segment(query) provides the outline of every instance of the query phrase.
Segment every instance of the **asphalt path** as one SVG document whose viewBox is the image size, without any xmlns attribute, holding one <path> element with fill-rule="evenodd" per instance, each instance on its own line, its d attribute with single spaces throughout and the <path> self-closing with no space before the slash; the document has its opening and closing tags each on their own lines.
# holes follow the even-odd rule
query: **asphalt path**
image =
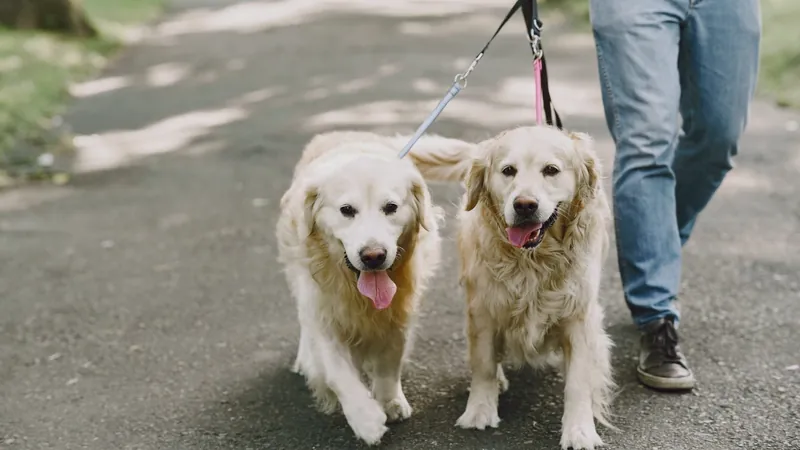
<svg viewBox="0 0 800 450">
<path fill-rule="evenodd" d="M 283 1 L 181 0 L 174 3 L 168 16 L 121 56 L 99 79 L 76 87 L 67 121 L 81 137 L 74 167 L 82 173 L 67 187 L 31 187 L 0 194 L 0 449 L 361 449 L 341 414 L 326 417 L 316 412 L 302 379 L 290 372 L 299 334 L 294 305 L 276 260 L 274 229 L 279 201 L 303 146 L 318 131 L 360 129 L 389 133 L 413 131 L 498 25 L 508 1 Z M 757 102 L 735 168 L 701 218 L 685 254 L 681 301 L 683 346 L 700 383 L 694 393 L 675 395 L 653 392 L 635 382 L 636 334 L 622 298 L 614 253 L 606 261 L 601 294 L 615 348 L 613 364 L 621 390 L 613 406 L 618 433 L 598 428 L 610 448 L 637 450 L 800 449 L 800 137 L 797 115 Z M 453 426 L 466 404 L 469 375 L 465 362 L 464 320 L 453 237 L 458 186 L 434 185 L 435 200 L 447 208 L 443 267 L 424 303 L 417 344 L 404 373 L 406 393 L 416 413 L 407 422 L 391 426 L 382 447 L 392 449 L 473 449 L 558 448 L 563 382 L 554 373 L 510 372 L 511 390 L 500 399 L 501 427 L 486 432 L 464 431 Z M 511 126 L 533 123 L 530 57 L 519 16 L 496 40 L 462 92 L 436 122 L 433 133 L 478 141 Z M 553 95 L 568 127 L 593 134 L 604 163 L 607 184 L 613 148 L 604 124 L 591 35 L 569 28 L 555 15 L 548 18 L 545 35 Z"/>
</svg>

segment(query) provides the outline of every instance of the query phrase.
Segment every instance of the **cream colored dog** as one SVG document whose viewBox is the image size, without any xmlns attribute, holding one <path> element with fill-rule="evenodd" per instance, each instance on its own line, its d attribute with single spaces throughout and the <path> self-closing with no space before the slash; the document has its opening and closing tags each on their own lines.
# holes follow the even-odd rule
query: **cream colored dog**
<svg viewBox="0 0 800 450">
<path fill-rule="evenodd" d="M 565 392 L 561 442 L 562 448 L 591 449 L 604 444 L 595 429 L 594 418 L 610 427 L 606 418 L 612 381 L 610 366 L 610 340 L 604 330 L 602 309 L 598 299 L 601 271 L 609 241 L 607 229 L 610 210 L 598 176 L 600 168 L 589 137 L 583 134 L 567 134 L 551 127 L 521 127 L 480 143 L 471 158 L 455 149 L 429 147 L 417 151 L 417 158 L 428 159 L 430 166 L 424 172 L 427 179 L 439 181 L 465 179 L 466 187 L 457 238 L 461 262 L 461 280 L 466 289 L 469 360 L 472 373 L 470 393 L 465 412 L 457 421 L 458 427 L 482 429 L 499 426 L 498 395 L 509 387 L 500 363 L 505 359 L 517 366 L 527 363 L 539 367 L 553 356 L 560 356 L 565 377 Z"/>
<path fill-rule="evenodd" d="M 297 303 L 300 328 L 300 342 L 294 370 L 304 375 L 321 411 L 331 414 L 339 403 L 351 428 L 358 437 L 370 444 L 378 443 L 387 429 L 384 423 L 408 418 L 413 411 L 403 392 L 401 378 L 403 359 L 409 348 L 413 324 L 421 297 L 440 260 L 439 225 L 444 212 L 432 204 L 428 188 L 411 158 L 398 159 L 397 154 L 405 141 L 400 137 L 386 137 L 364 132 L 335 132 L 316 136 L 306 147 L 296 168 L 291 186 L 281 199 L 281 212 L 276 231 L 280 257 L 291 292 Z M 415 146 L 428 152 L 427 146 L 469 146 L 461 142 L 426 136 Z M 362 371 L 371 378 L 371 390 L 362 380 Z"/>
</svg>

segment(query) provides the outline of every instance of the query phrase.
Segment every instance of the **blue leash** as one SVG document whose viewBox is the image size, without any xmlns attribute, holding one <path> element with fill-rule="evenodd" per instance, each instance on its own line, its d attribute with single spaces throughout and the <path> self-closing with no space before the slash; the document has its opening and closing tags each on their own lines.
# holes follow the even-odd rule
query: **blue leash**
<svg viewBox="0 0 800 450">
<path fill-rule="evenodd" d="M 450 101 L 463 89 L 467 86 L 467 78 L 475 68 L 487 50 L 489 46 L 503 27 L 518 9 L 521 7 L 524 0 L 517 0 L 505 17 L 493 35 L 478 54 L 464 73 L 456 76 L 453 84 L 445 95 L 436 107 L 418 128 L 414 135 L 397 156 L 402 159 L 409 153 L 411 149 L 441 113 Z"/>
<path fill-rule="evenodd" d="M 397 157 L 402 158 L 408 154 L 412 148 L 424 133 L 428 129 L 450 101 L 464 88 L 466 87 L 466 77 L 469 73 L 469 69 L 465 75 L 460 74 L 457 76 L 455 81 L 447 93 L 432 112 L 418 128 L 414 135 L 401 151 Z M 473 65 L 477 62 L 477 58 L 473 63 Z"/>
</svg>

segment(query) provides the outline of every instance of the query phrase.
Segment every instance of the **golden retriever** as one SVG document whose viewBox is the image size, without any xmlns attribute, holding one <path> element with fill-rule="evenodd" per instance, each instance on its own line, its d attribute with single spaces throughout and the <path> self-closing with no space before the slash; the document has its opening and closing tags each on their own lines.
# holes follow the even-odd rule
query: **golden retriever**
<svg viewBox="0 0 800 450">
<path fill-rule="evenodd" d="M 563 132 L 553 127 L 536 126 L 511 129 L 478 144 L 471 157 L 460 149 L 428 147 L 417 151 L 416 158 L 429 161 L 423 173 L 428 181 L 464 180 L 466 188 L 459 219 L 457 240 L 461 263 L 461 281 L 466 290 L 467 331 L 472 378 L 466 410 L 457 421 L 458 427 L 482 429 L 499 426 L 498 395 L 509 387 L 501 363 L 507 361 L 518 367 L 526 363 L 536 367 L 557 360 L 565 376 L 564 410 L 562 420 L 561 444 L 563 448 L 591 449 L 604 444 L 595 429 L 594 417 L 610 428 L 607 417 L 610 392 L 613 387 L 610 356 L 611 342 L 604 329 L 602 308 L 598 300 L 601 270 L 608 248 L 608 225 L 610 209 L 599 179 L 600 167 L 589 135 Z"/>
<path fill-rule="evenodd" d="M 444 212 L 432 203 L 427 185 L 411 158 L 397 159 L 397 153 L 405 142 L 401 137 L 387 137 L 365 132 L 331 132 L 316 136 L 308 143 L 295 169 L 292 184 L 281 199 L 281 210 L 276 232 L 280 261 L 284 266 L 289 287 L 297 304 L 300 327 L 300 340 L 294 371 L 304 375 L 321 411 L 331 413 L 340 405 L 349 425 L 357 437 L 369 444 L 377 444 L 387 430 L 386 422 L 407 419 L 413 411 L 403 392 L 401 378 L 403 360 L 409 349 L 414 320 L 421 297 L 440 260 L 439 228 Z M 443 138 L 424 137 L 416 146 L 442 146 L 449 141 Z M 371 378 L 371 389 L 363 382 L 362 373 Z"/>
</svg>

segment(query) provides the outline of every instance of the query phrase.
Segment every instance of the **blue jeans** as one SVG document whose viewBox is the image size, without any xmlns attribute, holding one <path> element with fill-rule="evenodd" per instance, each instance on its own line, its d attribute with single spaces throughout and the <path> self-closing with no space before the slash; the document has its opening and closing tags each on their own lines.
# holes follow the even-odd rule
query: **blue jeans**
<svg viewBox="0 0 800 450">
<path fill-rule="evenodd" d="M 675 304 L 680 284 L 682 246 L 689 238 L 698 216 L 732 167 L 732 158 L 737 152 L 737 143 L 745 127 L 749 105 L 757 80 L 761 25 L 759 0 L 591 0 L 591 16 L 598 60 L 606 122 L 616 145 L 613 179 L 613 198 L 618 261 L 626 302 L 636 324 L 640 326 L 663 317 L 672 317 L 677 324 L 680 317 Z"/>
</svg>

